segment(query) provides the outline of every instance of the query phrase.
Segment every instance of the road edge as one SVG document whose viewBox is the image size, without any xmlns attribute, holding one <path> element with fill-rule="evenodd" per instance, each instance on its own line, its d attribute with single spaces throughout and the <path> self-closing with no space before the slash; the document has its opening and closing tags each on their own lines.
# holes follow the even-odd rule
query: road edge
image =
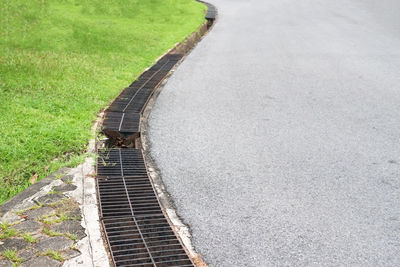
<svg viewBox="0 0 400 267">
<path fill-rule="evenodd" d="M 166 216 L 174 230 L 179 237 L 183 245 L 188 252 L 193 261 L 197 267 L 205 267 L 209 265 L 202 259 L 201 254 L 197 253 L 195 248 L 192 243 L 190 227 L 183 222 L 175 208 L 174 202 L 171 196 L 168 192 L 162 179 L 161 172 L 151 154 L 151 144 L 148 133 L 149 125 L 148 119 L 159 95 L 173 73 L 191 52 L 195 47 L 212 29 L 215 23 L 217 17 L 214 18 L 205 22 L 199 27 L 197 31 L 193 33 L 182 42 L 177 45 L 167 53 L 182 53 L 184 56 L 177 65 L 174 66 L 169 75 L 165 78 L 161 84 L 154 92 L 152 96 L 149 100 L 143 113 L 140 128 L 141 135 L 140 136 L 144 158 L 148 172 L 153 184 L 162 207 L 165 210 Z M 212 8 L 216 14 L 217 8 L 207 2 L 196 0 L 206 5 L 209 9 Z"/>
</svg>

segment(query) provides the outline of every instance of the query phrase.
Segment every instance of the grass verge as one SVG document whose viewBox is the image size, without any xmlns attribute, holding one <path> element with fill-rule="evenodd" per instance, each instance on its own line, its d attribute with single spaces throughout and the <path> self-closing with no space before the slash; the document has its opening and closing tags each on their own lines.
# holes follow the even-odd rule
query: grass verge
<svg viewBox="0 0 400 267">
<path fill-rule="evenodd" d="M 28 186 L 32 177 L 39 179 L 63 166 L 74 166 L 83 160 L 82 154 L 91 136 L 91 125 L 98 112 L 158 57 L 197 28 L 203 21 L 205 6 L 193 0 L 42 0 L 26 1 L 22 0 L 0 0 L 0 125 L 0 204 Z"/>
</svg>

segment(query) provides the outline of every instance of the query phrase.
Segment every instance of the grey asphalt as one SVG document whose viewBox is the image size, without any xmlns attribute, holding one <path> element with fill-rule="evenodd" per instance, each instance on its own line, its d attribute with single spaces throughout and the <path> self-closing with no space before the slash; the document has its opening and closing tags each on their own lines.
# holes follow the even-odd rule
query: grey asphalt
<svg viewBox="0 0 400 267">
<path fill-rule="evenodd" d="M 400 0 L 303 0 L 209 0 L 219 8 L 219 19 L 213 30 L 203 39 L 172 76 L 160 95 L 150 117 L 151 152 L 161 171 L 162 177 L 181 217 L 191 227 L 195 248 L 211 266 L 400 266 Z"/>
</svg>

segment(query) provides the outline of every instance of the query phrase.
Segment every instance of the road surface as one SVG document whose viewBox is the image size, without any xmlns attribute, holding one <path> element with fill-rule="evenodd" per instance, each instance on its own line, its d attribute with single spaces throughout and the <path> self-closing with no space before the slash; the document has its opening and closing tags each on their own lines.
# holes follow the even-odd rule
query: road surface
<svg viewBox="0 0 400 267">
<path fill-rule="evenodd" d="M 304 0 L 209 0 L 219 8 L 219 19 L 214 28 L 185 60 L 170 79 L 157 101 L 150 118 L 151 152 L 161 170 L 162 177 L 181 217 L 191 227 L 195 248 L 211 266 L 400 266 L 400 0 Z"/>
</svg>

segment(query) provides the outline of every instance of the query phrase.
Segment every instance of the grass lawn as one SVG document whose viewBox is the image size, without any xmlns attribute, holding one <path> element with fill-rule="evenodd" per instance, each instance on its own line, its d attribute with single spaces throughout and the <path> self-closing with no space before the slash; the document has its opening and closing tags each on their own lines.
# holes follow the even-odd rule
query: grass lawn
<svg viewBox="0 0 400 267">
<path fill-rule="evenodd" d="M 205 6 L 192 0 L 5 0 L 0 0 L 0 194 L 0 204 L 30 185 L 29 179 L 36 174 L 41 178 L 63 166 L 73 166 L 80 162 L 91 135 L 91 127 L 97 113 L 113 99 L 158 57 L 175 44 L 197 29 L 203 21 Z"/>
</svg>

